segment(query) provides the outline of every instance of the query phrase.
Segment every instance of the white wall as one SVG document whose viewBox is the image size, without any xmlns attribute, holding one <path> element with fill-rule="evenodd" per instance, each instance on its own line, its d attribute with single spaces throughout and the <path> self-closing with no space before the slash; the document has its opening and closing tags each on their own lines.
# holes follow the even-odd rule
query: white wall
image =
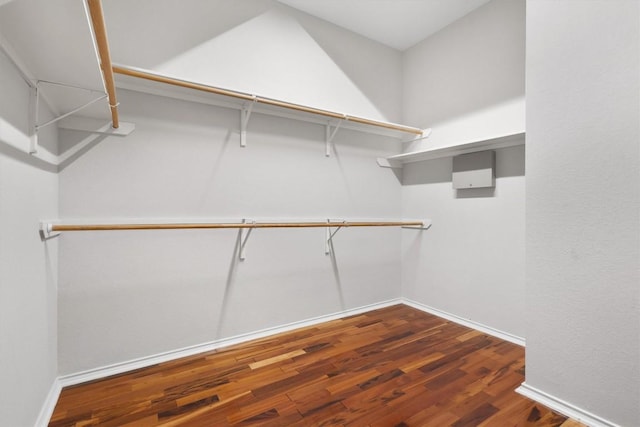
<svg viewBox="0 0 640 427">
<path fill-rule="evenodd" d="M 247 260 L 238 264 L 233 255 L 237 242 L 236 230 L 64 234 L 60 240 L 60 373 L 67 374 L 233 336 L 400 297 L 400 229 L 348 229 L 336 234 L 336 260 L 324 255 L 324 229 L 301 230 L 256 230 L 247 243 Z M 239 111 L 120 90 L 121 120 L 135 122 L 136 131 L 125 139 L 107 138 L 94 144 L 84 155 L 64 166 L 61 172 L 60 215 L 63 220 L 108 221 L 124 218 L 204 219 L 236 222 L 242 219 L 319 220 L 326 218 L 400 218 L 400 182 L 376 165 L 376 157 L 400 152 L 401 144 L 389 138 L 342 130 L 336 135 L 336 155 L 325 158 L 325 126 L 253 113 L 248 125 L 248 148 L 239 148 Z M 225 9 L 221 16 L 210 15 L 212 5 L 204 1 L 200 15 L 187 17 L 197 40 L 179 38 L 168 44 L 170 54 L 141 48 L 146 36 L 123 38 L 129 19 L 149 10 L 116 1 L 105 3 L 114 60 L 167 72 L 178 77 L 355 114 L 371 113 L 375 118 L 398 117 L 401 95 L 400 53 L 269 0 L 241 2 L 223 0 L 212 2 Z M 166 19 L 199 10 L 182 5 L 177 11 L 169 3 L 154 4 L 155 19 L 146 21 L 146 30 L 162 39 Z M 68 150 L 86 135 L 68 131 L 61 133 L 61 152 Z M 337 102 L 330 107 L 321 98 Z"/>
<path fill-rule="evenodd" d="M 527 358 L 526 384 L 617 424 L 627 426 L 640 426 L 640 295 L 638 263 L 640 252 L 640 161 L 639 156 L 640 118 L 640 11 L 638 1 L 529 1 L 527 11 L 527 196 L 526 202 Z"/>
<path fill-rule="evenodd" d="M 324 229 L 253 231 L 247 245 L 247 259 L 239 264 L 233 256 L 238 237 L 236 230 L 67 233 L 60 238 L 60 371 L 65 374 L 267 328 L 400 297 L 400 229 L 342 229 L 335 237 L 336 262 L 324 254 Z M 60 172 L 60 215 L 63 220 L 111 220 L 125 218 L 207 218 L 214 221 L 238 221 L 242 218 L 263 219 L 321 220 L 325 218 L 400 218 L 400 192 L 398 180 L 377 166 L 375 157 L 399 150 L 398 143 L 386 138 L 348 131 L 337 134 L 336 156 L 324 157 L 324 126 L 257 114 L 252 115 L 246 149 L 238 146 L 238 111 L 120 90 L 122 120 L 136 122 L 136 131 L 125 139 L 107 138 Z M 61 136 L 65 145 L 83 135 L 65 131 Z"/>
<path fill-rule="evenodd" d="M 57 261 L 57 244 L 55 240 L 42 243 L 38 233 L 39 220 L 57 218 L 57 202 L 58 180 L 55 172 L 42 163 L 17 149 L 28 136 L 28 87 L 4 54 L 0 52 L 0 117 L 4 125 L 23 135 L 18 141 L 7 141 L 8 133 L 1 132 L 0 151 L 0 383 L 4 385 L 0 393 L 0 418 L 3 426 L 33 426 L 57 374 L 57 309 L 56 305 Z M 51 147 L 55 146 L 55 132 L 45 130 L 40 135 L 41 141 Z"/>
<path fill-rule="evenodd" d="M 402 212 L 405 217 L 426 217 L 432 219 L 433 225 L 425 238 L 419 240 L 403 235 L 403 296 L 423 304 L 479 323 L 519 337 L 524 337 L 524 214 L 525 206 L 524 149 L 520 147 L 497 150 L 496 190 L 483 189 L 453 190 L 451 181 L 452 157 L 405 165 L 403 173 Z M 433 127 L 432 137 L 419 143 L 409 144 L 408 149 L 422 149 L 459 144 L 472 140 L 522 131 L 524 127 L 524 84 L 525 12 L 524 1 L 494 0 L 444 29 L 407 51 L 404 57 L 404 120 L 425 127 Z"/>
<path fill-rule="evenodd" d="M 402 82 L 401 53 L 395 50 L 271 0 L 186 0 L 179 3 L 165 0 L 140 0 L 134 5 L 125 0 L 112 0 L 104 4 L 113 59 L 117 63 L 146 68 L 184 79 L 356 116 L 392 121 L 400 121 Z M 179 31 L 176 26 L 189 25 L 188 31 Z"/>
<path fill-rule="evenodd" d="M 404 82 L 403 121 L 424 128 L 431 127 L 433 131 L 431 138 L 407 145 L 409 151 L 450 145 L 524 131 L 525 7 L 525 0 L 493 0 L 404 52 L 403 60 L 404 72 Z"/>
<path fill-rule="evenodd" d="M 521 338 L 525 336 L 525 320 L 523 314 L 525 305 L 524 268 L 524 211 L 525 207 L 524 174 L 525 155 L 523 146 L 496 150 L 496 189 L 453 190 L 451 181 L 452 157 L 438 159 L 405 165 L 403 173 L 402 203 L 403 215 L 408 218 L 425 217 L 432 219 L 433 225 L 423 237 L 403 235 L 402 293 L 404 297 L 428 306 L 481 324 Z"/>
</svg>

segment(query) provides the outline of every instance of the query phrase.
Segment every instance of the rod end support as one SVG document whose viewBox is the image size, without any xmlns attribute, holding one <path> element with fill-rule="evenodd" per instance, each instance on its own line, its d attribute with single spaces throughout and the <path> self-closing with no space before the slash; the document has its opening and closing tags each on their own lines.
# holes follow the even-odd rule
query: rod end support
<svg viewBox="0 0 640 427">
<path fill-rule="evenodd" d="M 53 223 L 49 222 L 41 222 L 40 225 L 39 231 L 41 239 L 41 240 L 45 241 L 52 238 L 56 237 L 60 235 L 60 232 L 57 232 L 53 231 Z"/>
<path fill-rule="evenodd" d="M 406 229 L 424 230 L 428 230 L 432 225 L 432 221 L 429 219 L 423 219 L 419 220 L 416 220 L 422 222 L 422 226 L 404 226 L 401 228 Z"/>
</svg>

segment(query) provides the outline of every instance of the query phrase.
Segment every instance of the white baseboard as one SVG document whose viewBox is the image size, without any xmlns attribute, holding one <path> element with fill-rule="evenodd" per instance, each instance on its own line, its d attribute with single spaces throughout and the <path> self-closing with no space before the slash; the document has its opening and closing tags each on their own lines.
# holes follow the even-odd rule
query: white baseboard
<svg viewBox="0 0 640 427">
<path fill-rule="evenodd" d="M 110 365 L 76 373 L 60 376 L 58 380 L 59 387 L 65 387 L 104 378 L 161 363 L 206 352 L 225 347 L 289 331 L 370 311 L 403 303 L 401 298 L 391 300 L 350 309 L 335 313 L 316 317 L 254 332 L 187 347 Z"/>
<path fill-rule="evenodd" d="M 175 350 L 76 373 L 60 376 L 54 381 L 40 412 L 35 427 L 47 426 L 53 412 L 62 388 L 115 375 L 184 357 L 190 356 L 241 343 L 301 328 L 399 304 L 403 304 L 513 343 L 524 347 L 525 339 L 496 329 L 420 303 L 406 298 L 399 298 L 372 304 L 331 314 L 325 315 L 262 330 Z M 524 383 L 516 391 L 524 396 L 542 404 L 555 411 L 592 427 L 621 427 L 616 424 L 606 420 Z"/>
<path fill-rule="evenodd" d="M 520 394 L 545 406 L 555 411 L 591 427 L 619 427 L 619 425 L 604 419 L 571 404 L 563 400 L 542 391 L 525 383 L 515 390 Z"/>
<path fill-rule="evenodd" d="M 458 316 L 423 304 L 403 297 L 400 302 L 409 306 L 417 309 L 443 318 L 462 325 L 485 333 L 521 346 L 525 346 L 525 339 L 514 335 Z"/>
<path fill-rule="evenodd" d="M 390 300 L 325 315 L 245 334 L 213 341 L 118 363 L 58 377 L 42 409 L 37 426 L 46 426 L 52 414 L 59 395 L 62 388 L 100 379 L 169 361 L 198 354 L 253 340 L 309 326 L 400 304 L 404 304 L 420 310 L 486 333 L 519 345 L 524 345 L 524 339 L 425 305 L 414 301 L 402 298 L 398 298 Z"/>
<path fill-rule="evenodd" d="M 37 419 L 34 427 L 45 427 L 48 425 L 58 400 L 62 387 L 60 382 L 57 377 L 53 382 L 51 387 L 46 397 Z"/>
</svg>

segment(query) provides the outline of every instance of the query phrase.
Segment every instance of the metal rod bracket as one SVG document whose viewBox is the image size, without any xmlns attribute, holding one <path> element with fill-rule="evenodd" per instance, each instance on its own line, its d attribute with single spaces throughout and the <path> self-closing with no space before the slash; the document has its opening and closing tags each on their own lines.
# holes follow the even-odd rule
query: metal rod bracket
<svg viewBox="0 0 640 427">
<path fill-rule="evenodd" d="M 34 135 L 36 135 L 39 130 L 84 109 L 93 104 L 108 97 L 106 93 L 83 87 L 81 87 L 65 84 L 40 80 L 36 82 L 35 89 L 35 102 L 33 114 L 34 120 Z M 38 120 L 40 96 L 40 87 L 43 83 L 62 87 L 82 90 L 93 93 L 98 93 L 101 95 L 75 108 L 70 111 L 41 124 L 38 124 Z M 36 147 L 31 149 L 37 149 L 37 136 L 36 138 Z M 31 151 L 35 153 L 37 151 Z"/>
<path fill-rule="evenodd" d="M 58 232 L 54 232 L 53 229 L 53 224 L 50 222 L 41 222 L 40 224 L 39 231 L 41 239 L 41 240 L 45 241 L 58 236 L 62 233 Z"/>
<path fill-rule="evenodd" d="M 429 219 L 423 219 L 422 221 L 421 219 L 422 225 L 423 226 L 415 226 L 413 225 L 405 226 L 400 227 L 404 229 L 425 230 L 428 230 L 432 225 L 432 221 Z"/>
<path fill-rule="evenodd" d="M 242 107 L 240 111 L 241 115 L 240 126 L 240 147 L 246 147 L 246 131 L 247 127 L 254 105 L 256 104 L 257 98 L 254 94 L 251 102 L 247 103 Z"/>
<path fill-rule="evenodd" d="M 254 228 L 252 227 L 246 229 L 246 232 L 243 239 L 244 229 L 242 228 L 239 229 L 240 237 L 239 260 L 244 261 L 246 257 L 245 247 L 249 237 Z M 249 223 L 255 226 L 255 220 L 251 220 L 243 219 L 242 222 L 244 224 Z"/>
<path fill-rule="evenodd" d="M 344 220 L 337 222 L 333 222 L 328 218 L 326 223 L 330 225 L 326 228 L 325 247 L 325 255 L 329 255 L 331 252 L 332 242 L 333 244 L 333 238 L 342 227 L 345 226 L 346 221 Z M 336 228 L 332 231 L 331 225 L 335 223 Z"/>
<path fill-rule="evenodd" d="M 326 133 L 325 140 L 326 144 L 325 149 L 325 156 L 330 158 L 331 152 L 331 146 L 336 135 L 340 127 L 344 120 L 347 120 L 347 116 L 343 114 L 343 120 L 338 121 L 333 130 L 331 126 L 331 121 L 328 122 L 326 126 Z"/>
</svg>

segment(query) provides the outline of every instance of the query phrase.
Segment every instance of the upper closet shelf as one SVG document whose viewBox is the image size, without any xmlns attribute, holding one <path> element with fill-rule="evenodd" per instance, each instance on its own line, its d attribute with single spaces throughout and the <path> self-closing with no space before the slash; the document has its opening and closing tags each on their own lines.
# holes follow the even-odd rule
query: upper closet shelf
<svg viewBox="0 0 640 427">
<path fill-rule="evenodd" d="M 459 144 L 451 146 L 434 148 L 418 151 L 405 153 L 384 158 L 377 158 L 378 166 L 390 168 L 402 168 L 404 164 L 446 157 L 450 157 L 458 155 L 487 150 L 503 148 L 521 145 L 525 145 L 525 131 L 516 133 Z"/>
<path fill-rule="evenodd" d="M 113 70 L 116 75 L 116 84 L 120 88 L 207 104 L 237 109 L 241 111 L 241 132 L 245 131 L 246 123 L 251 113 L 256 112 L 326 125 L 334 127 L 327 134 L 334 134 L 338 126 L 342 129 L 348 129 L 394 137 L 405 141 L 423 137 L 425 130 L 409 126 L 369 119 L 288 102 L 184 80 L 133 67 L 114 64 Z"/>
</svg>

